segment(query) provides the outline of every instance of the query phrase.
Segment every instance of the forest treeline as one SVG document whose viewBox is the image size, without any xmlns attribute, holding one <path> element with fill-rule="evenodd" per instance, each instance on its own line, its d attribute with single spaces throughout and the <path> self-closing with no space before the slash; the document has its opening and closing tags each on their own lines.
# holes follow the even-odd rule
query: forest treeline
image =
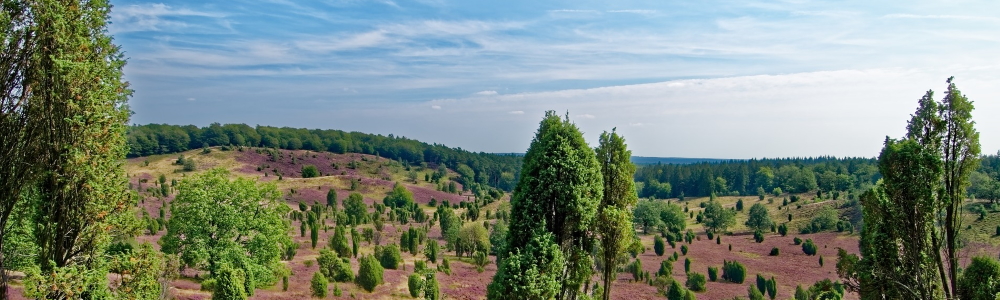
<svg viewBox="0 0 1000 300">
<path fill-rule="evenodd" d="M 174 153 L 203 147 L 226 146 L 268 147 L 290 150 L 303 150 L 373 154 L 411 164 L 442 164 L 456 170 L 463 164 L 473 171 L 476 182 L 511 191 L 521 170 L 522 155 L 512 154 L 477 153 L 438 144 L 430 144 L 399 136 L 330 130 L 261 126 L 252 127 L 245 124 L 224 124 L 214 123 L 206 127 L 154 124 L 131 126 L 128 131 L 129 157 Z M 845 197 L 870 188 L 881 178 L 875 158 L 821 156 L 804 158 L 783 158 L 715 161 L 689 164 L 659 164 L 639 166 L 635 178 L 640 198 L 674 198 L 734 195 L 747 195 L 754 196 L 786 192 L 801 193 L 818 190 L 826 192 L 845 192 Z M 973 173 L 969 192 L 976 197 L 996 201 L 1000 199 L 1000 155 L 983 156 L 982 166 L 978 172 Z"/>
<path fill-rule="evenodd" d="M 127 157 L 136 157 L 160 154 L 174 153 L 206 147 L 229 146 L 265 147 L 292 150 L 328 151 L 334 153 L 359 153 L 376 155 L 414 165 L 428 164 L 433 165 L 444 165 L 454 170 L 470 170 L 475 174 L 468 177 L 479 183 L 510 191 L 516 182 L 516 177 L 520 170 L 521 157 L 513 154 L 504 154 L 478 153 L 437 144 L 429 144 L 400 136 L 371 134 L 346 131 L 262 126 L 251 127 L 245 124 L 224 124 L 214 123 L 206 127 L 155 124 L 131 126 L 128 131 L 127 138 L 130 149 Z"/>
</svg>

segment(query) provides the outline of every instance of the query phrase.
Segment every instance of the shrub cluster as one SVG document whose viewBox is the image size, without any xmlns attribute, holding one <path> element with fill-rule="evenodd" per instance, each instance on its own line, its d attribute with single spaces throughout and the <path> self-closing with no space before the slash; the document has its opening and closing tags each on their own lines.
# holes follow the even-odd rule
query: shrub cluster
<svg viewBox="0 0 1000 300">
<path fill-rule="evenodd" d="M 722 279 L 730 282 L 741 284 L 744 282 L 746 275 L 746 268 L 740 263 L 736 261 L 724 261 L 722 269 Z"/>
<path fill-rule="evenodd" d="M 705 275 L 695 272 L 688 272 L 687 275 L 687 280 L 685 286 L 692 291 L 701 292 L 706 290 L 706 279 Z"/>
</svg>

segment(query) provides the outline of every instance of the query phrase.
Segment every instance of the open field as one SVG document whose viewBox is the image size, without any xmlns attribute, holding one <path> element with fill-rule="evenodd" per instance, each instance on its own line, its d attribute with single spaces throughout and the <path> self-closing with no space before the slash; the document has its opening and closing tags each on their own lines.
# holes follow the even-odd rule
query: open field
<svg viewBox="0 0 1000 300">
<path fill-rule="evenodd" d="M 801 194 L 799 202 L 781 205 L 790 195 L 760 199 L 755 196 L 729 196 L 716 198 L 723 207 L 732 209 L 740 199 L 744 202 L 744 210 L 736 214 L 736 226 L 720 238 L 721 243 L 708 239 L 703 228 L 692 217 L 704 209 L 699 206 L 710 198 L 665 199 L 688 208 L 688 226 L 698 237 L 691 243 L 677 243 L 677 248 L 667 248 L 663 257 L 653 252 L 653 234 L 639 234 L 646 251 L 638 255 L 644 270 L 655 274 L 661 262 L 676 251 L 680 257 L 673 265 L 673 279 L 685 282 L 684 260 L 691 259 L 691 271 L 706 274 L 708 266 L 721 267 L 723 260 L 738 261 L 747 267 L 747 279 L 743 284 L 708 282 L 706 291 L 697 294 L 698 299 L 721 299 L 744 295 L 758 273 L 767 278 L 774 277 L 778 284 L 778 299 L 791 298 L 797 285 L 807 286 L 822 279 L 838 280 L 835 269 L 837 248 L 842 248 L 852 253 L 858 253 L 857 234 L 830 232 L 807 234 L 798 233 L 820 209 L 829 206 L 840 208 L 847 201 L 814 199 L 815 195 Z M 324 203 L 327 192 L 334 189 L 341 201 L 351 192 L 360 192 L 368 205 L 380 202 L 396 182 L 403 183 L 428 215 L 434 215 L 435 208 L 428 205 L 432 198 L 453 203 L 475 200 L 469 193 L 455 194 L 436 190 L 434 183 L 424 181 L 424 175 L 434 172 L 434 168 L 411 167 L 417 174 L 417 180 L 411 180 L 405 166 L 398 162 L 370 155 L 354 154 L 334 154 L 322 152 L 250 149 L 223 151 L 216 149 L 207 154 L 195 149 L 184 153 L 128 159 L 127 172 L 133 189 L 142 195 L 141 207 L 151 216 L 158 217 L 161 207 L 169 219 L 169 204 L 176 192 L 171 186 L 166 197 L 150 191 L 161 189 L 157 183 L 160 175 L 164 175 L 166 184 L 212 168 L 225 168 L 235 176 L 276 184 L 290 208 L 297 209 L 299 203 Z M 309 280 L 318 267 L 315 263 L 319 248 L 326 245 L 333 233 L 334 220 L 323 218 L 326 230 L 321 230 L 317 249 L 312 248 L 308 237 L 299 234 L 300 221 L 293 221 L 288 234 L 300 247 L 296 256 L 285 263 L 292 272 L 288 291 L 282 291 L 280 283 L 269 287 L 259 287 L 252 299 L 309 299 Z M 497 268 L 492 262 L 482 273 L 476 271 L 469 258 L 457 258 L 450 252 L 445 254 L 451 261 L 452 274 L 437 273 L 444 299 L 485 299 L 486 288 Z M 414 255 L 403 251 L 403 267 L 398 270 L 385 269 L 385 283 L 369 294 L 352 283 L 337 283 L 345 299 L 409 299 L 406 278 L 414 270 L 414 261 L 427 258 L 421 253 Z M 965 218 L 972 229 L 968 229 L 968 245 L 963 253 L 963 261 L 974 255 L 995 256 L 1000 239 L 994 235 L 1000 216 L 991 213 L 982 221 L 970 212 Z M 783 237 L 775 233 L 767 233 L 763 243 L 756 243 L 744 223 L 747 218 L 746 210 L 756 202 L 767 206 L 774 222 L 788 224 L 789 234 Z M 613 299 L 640 299 L 657 298 L 657 288 L 642 282 L 633 282 L 631 273 L 620 273 L 612 291 Z M 200 290 L 200 279 L 204 273 L 188 268 L 183 277 L 172 282 L 169 292 L 177 299 L 209 299 L 211 293 Z M 402 232 L 411 226 L 428 227 L 428 238 L 443 240 L 439 224 L 386 222 L 380 238 L 380 244 L 398 243 Z M 813 240 L 819 247 L 818 256 L 808 256 L 792 241 L 796 237 Z M 182 166 L 173 164 L 180 155 L 196 161 L 197 171 L 183 173 Z M 314 178 L 301 178 L 300 171 L 303 165 L 315 165 L 322 175 Z M 154 234 L 138 236 L 136 241 L 156 244 L 166 230 L 162 230 Z M 375 243 L 362 242 L 359 251 L 361 255 L 373 253 Z M 501 203 L 509 200 L 509 194 L 499 201 L 486 206 L 481 210 L 495 212 Z M 780 256 L 768 256 L 772 246 L 780 249 Z M 689 247 L 688 255 L 680 255 L 681 244 Z M 859 213 L 840 209 L 841 216 Z M 845 299 L 857 299 L 859 295 L 849 293 Z M 352 268 L 358 270 L 358 261 L 352 258 Z M 818 262 L 820 255 L 826 260 L 822 267 Z M 373 225 L 360 225 L 359 231 Z M 351 191 L 352 181 L 358 183 Z"/>
</svg>

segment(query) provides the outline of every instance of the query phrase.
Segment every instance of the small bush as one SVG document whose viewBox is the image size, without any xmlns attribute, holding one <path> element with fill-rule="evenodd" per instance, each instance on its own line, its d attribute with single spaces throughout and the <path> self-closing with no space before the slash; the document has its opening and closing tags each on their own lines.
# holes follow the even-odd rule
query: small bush
<svg viewBox="0 0 1000 300">
<path fill-rule="evenodd" d="M 319 173 L 317 167 L 313 165 L 304 165 L 301 170 L 301 174 L 303 178 L 311 178 L 318 177 Z"/>
<path fill-rule="evenodd" d="M 355 280 L 358 285 L 366 291 L 371 292 L 379 285 L 383 283 L 384 268 L 381 265 L 378 259 L 370 255 L 368 256 L 362 256 L 359 260 L 359 270 Z"/>
<path fill-rule="evenodd" d="M 708 267 L 708 279 L 713 282 L 717 281 L 718 277 L 718 268 L 714 267 Z"/>
<path fill-rule="evenodd" d="M 682 245 L 681 247 L 681 251 L 682 255 L 687 255 L 688 251 L 688 249 L 687 245 Z"/>
<path fill-rule="evenodd" d="M 786 236 L 788 231 L 787 225 L 786 224 L 782 224 L 777 227 L 777 232 L 782 236 Z"/>
<path fill-rule="evenodd" d="M 654 239 L 654 251 L 657 256 L 662 256 L 664 253 L 665 247 L 664 240 L 659 236 L 655 236 Z"/>
<path fill-rule="evenodd" d="M 327 294 L 328 281 L 324 275 L 320 272 L 315 272 L 310 282 L 310 286 L 312 293 L 313 297 L 321 298 L 325 298 Z"/>
<path fill-rule="evenodd" d="M 777 256 L 781 253 L 780 252 L 779 248 L 775 247 L 773 247 L 770 252 L 769 255 L 770 256 Z"/>
<path fill-rule="evenodd" d="M 693 291 L 700 292 L 705 291 L 706 279 L 705 275 L 695 272 L 690 272 L 686 274 L 688 275 L 685 285 L 687 288 Z"/>
<path fill-rule="evenodd" d="M 802 249 L 805 254 L 811 256 L 816 254 L 818 250 L 818 248 L 813 242 L 811 239 L 807 239 L 806 241 L 802 243 Z"/>
<path fill-rule="evenodd" d="M 409 293 L 413 298 L 419 297 L 423 290 L 423 285 L 424 281 L 423 276 L 417 273 L 414 273 L 408 276 L 408 285 Z"/>
<path fill-rule="evenodd" d="M 764 233 L 760 230 L 755 230 L 754 233 L 754 238 L 755 242 L 760 243 L 762 243 L 764 240 Z"/>
<path fill-rule="evenodd" d="M 691 260 L 689 258 L 685 258 L 685 273 L 690 272 L 690 270 Z"/>
<path fill-rule="evenodd" d="M 656 274 L 657 277 L 668 277 L 672 276 L 672 261 L 670 260 L 664 260 L 663 262 L 662 260 L 659 268 Z"/>
<path fill-rule="evenodd" d="M 390 244 L 385 247 L 381 247 L 377 246 L 375 252 L 378 257 L 380 263 L 383 268 L 390 269 L 398 269 L 399 265 L 402 260 L 401 255 L 399 248 L 396 244 Z"/>
<path fill-rule="evenodd" d="M 717 244 L 721 244 L 721 236 L 716 236 L 716 242 Z"/>
<path fill-rule="evenodd" d="M 819 259 L 819 263 L 820 267 L 823 267 L 824 265 L 824 261 L 823 256 L 820 256 Z"/>
<path fill-rule="evenodd" d="M 796 237 L 793 240 L 794 245 L 800 245 L 802 244 L 802 240 L 800 238 Z"/>
<path fill-rule="evenodd" d="M 713 232 L 709 231 L 707 231 L 707 237 L 709 240 L 714 239 L 715 239 L 714 234 Z"/>
<path fill-rule="evenodd" d="M 743 265 L 736 261 L 724 261 L 721 278 L 724 280 L 735 283 L 741 284 L 744 282 L 746 275 L 746 269 Z"/>
</svg>

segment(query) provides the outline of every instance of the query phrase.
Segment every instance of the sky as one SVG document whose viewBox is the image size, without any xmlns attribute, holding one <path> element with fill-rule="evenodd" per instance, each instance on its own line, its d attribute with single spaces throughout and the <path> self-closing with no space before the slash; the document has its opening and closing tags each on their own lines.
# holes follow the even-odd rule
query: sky
<svg viewBox="0 0 1000 300">
<path fill-rule="evenodd" d="M 130 103 L 134 124 L 158 123 L 207 125 L 214 122 L 343 130 L 401 136 L 480 152 L 525 152 L 545 111 L 552 110 L 576 123 L 592 146 L 601 132 L 617 129 L 637 156 L 724 158 L 835 156 L 876 157 L 886 137 L 901 137 L 921 95 L 932 89 L 940 100 L 952 75 L 959 89 L 975 103 L 974 117 L 984 153 L 996 153 L 1000 145 L 1000 1 L 555 1 L 345 0 L 147 1 L 113 0 L 110 31 L 127 56 L 126 77 L 135 91 Z"/>
</svg>

